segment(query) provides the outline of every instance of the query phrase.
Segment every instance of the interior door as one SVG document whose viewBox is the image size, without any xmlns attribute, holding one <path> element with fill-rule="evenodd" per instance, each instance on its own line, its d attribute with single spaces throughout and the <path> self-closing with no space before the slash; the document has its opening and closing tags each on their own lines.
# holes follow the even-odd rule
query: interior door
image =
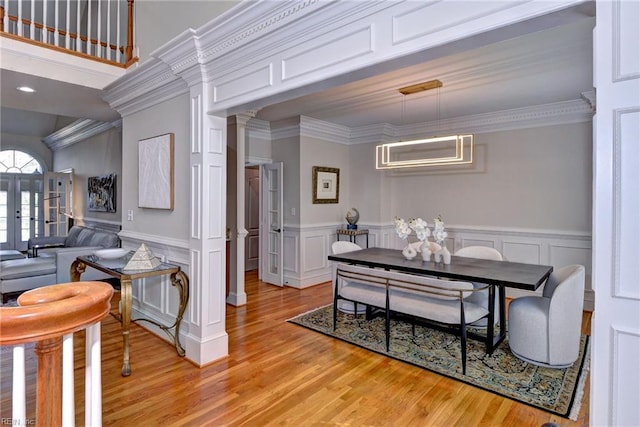
<svg viewBox="0 0 640 427">
<path fill-rule="evenodd" d="M 283 162 L 275 163 L 262 165 L 262 185 L 261 220 L 260 234 L 262 243 L 260 276 L 262 281 L 283 287 L 284 282 L 283 261 Z"/>
<path fill-rule="evenodd" d="M 43 182 L 42 175 L 36 174 L 10 174 L 4 173 L 0 179 L 0 248 L 26 251 L 28 239 L 41 234 L 42 230 L 42 188 Z"/>
<path fill-rule="evenodd" d="M 69 221 L 73 217 L 72 208 L 72 188 L 73 172 L 46 172 L 44 178 L 44 211 L 45 219 L 44 234 L 47 236 L 66 236 L 69 229 Z"/>
<path fill-rule="evenodd" d="M 245 227 L 248 233 L 245 240 L 246 245 L 245 256 L 245 271 L 258 270 L 258 266 L 260 251 L 260 172 L 258 166 L 253 166 L 245 168 Z"/>
</svg>

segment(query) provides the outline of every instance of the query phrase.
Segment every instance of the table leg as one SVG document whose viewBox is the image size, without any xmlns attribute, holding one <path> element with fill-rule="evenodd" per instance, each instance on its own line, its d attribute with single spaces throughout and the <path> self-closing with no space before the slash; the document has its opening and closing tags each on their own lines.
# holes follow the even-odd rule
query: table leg
<svg viewBox="0 0 640 427">
<path fill-rule="evenodd" d="M 71 281 L 75 282 L 80 281 L 81 274 L 85 272 L 86 268 L 86 265 L 82 262 L 77 259 L 75 260 L 74 260 L 70 267 L 70 277 Z"/>
<path fill-rule="evenodd" d="M 189 298 L 189 281 L 187 276 L 183 271 L 179 271 L 171 275 L 171 281 L 173 286 L 177 288 L 180 296 L 180 304 L 176 319 L 174 334 L 174 343 L 177 353 L 181 356 L 185 356 L 185 351 L 180 342 L 179 332 L 181 323 Z"/>
<path fill-rule="evenodd" d="M 122 323 L 123 349 L 123 364 L 121 374 L 123 376 L 129 376 L 131 372 L 129 356 L 129 341 L 132 305 L 132 284 L 131 280 L 121 279 L 121 293 L 122 311 L 121 315 Z"/>
<path fill-rule="evenodd" d="M 506 330 L 505 326 L 506 322 L 505 305 L 506 307 L 505 298 L 505 287 L 500 285 L 495 285 L 498 287 L 499 311 L 499 332 L 496 336 L 495 329 L 495 286 L 489 287 L 489 312 L 487 330 L 486 353 L 491 355 L 506 336 Z"/>
</svg>

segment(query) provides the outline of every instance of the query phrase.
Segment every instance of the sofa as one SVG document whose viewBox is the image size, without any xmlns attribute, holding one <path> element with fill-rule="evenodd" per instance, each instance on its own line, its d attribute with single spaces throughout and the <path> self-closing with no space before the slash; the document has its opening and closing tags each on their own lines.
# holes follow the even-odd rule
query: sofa
<svg viewBox="0 0 640 427">
<path fill-rule="evenodd" d="M 67 236 L 53 236 L 30 238 L 27 246 L 31 250 L 37 249 L 36 257 L 8 260 L 0 262 L 0 293 L 4 303 L 9 295 L 44 286 L 60 283 L 70 282 L 70 266 L 78 256 L 89 255 L 98 249 L 119 247 L 121 243 L 118 235 L 114 232 L 102 230 L 81 226 L 72 226 Z M 99 280 L 109 278 L 106 274 L 88 267 L 86 271 L 82 276 L 82 280 Z"/>
</svg>

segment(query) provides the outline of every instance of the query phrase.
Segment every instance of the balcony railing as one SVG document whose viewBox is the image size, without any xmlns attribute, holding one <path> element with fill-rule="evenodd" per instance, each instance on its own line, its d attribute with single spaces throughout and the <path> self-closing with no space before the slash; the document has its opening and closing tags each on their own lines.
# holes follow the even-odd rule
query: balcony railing
<svg viewBox="0 0 640 427">
<path fill-rule="evenodd" d="M 126 67 L 138 59 L 133 57 L 134 35 L 133 22 L 134 0 L 0 0 L 0 31 L 3 36 L 113 64 Z"/>
<path fill-rule="evenodd" d="M 76 282 L 49 286 L 26 292 L 18 298 L 19 307 L 0 307 L 0 346 L 13 345 L 12 419 L 3 418 L 4 422 L 12 425 L 71 426 L 75 424 L 74 363 L 73 334 L 86 328 L 85 411 L 85 426 L 99 426 L 102 422 L 102 401 L 100 331 L 100 322 L 109 312 L 113 289 L 109 284 L 101 282 Z M 27 419 L 26 396 L 25 351 L 29 343 L 35 343 L 35 352 L 37 356 L 37 380 L 35 420 Z"/>
</svg>

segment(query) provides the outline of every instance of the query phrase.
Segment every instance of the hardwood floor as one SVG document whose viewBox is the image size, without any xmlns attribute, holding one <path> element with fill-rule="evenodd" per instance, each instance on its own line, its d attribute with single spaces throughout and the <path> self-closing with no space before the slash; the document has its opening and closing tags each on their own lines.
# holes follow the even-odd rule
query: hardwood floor
<svg viewBox="0 0 640 427">
<path fill-rule="evenodd" d="M 546 422 L 554 422 L 562 426 L 588 426 L 589 387 L 588 383 L 578 421 L 574 422 L 395 360 L 382 356 L 286 322 L 288 318 L 331 302 L 331 289 L 329 283 L 302 290 L 275 287 L 258 281 L 255 273 L 248 273 L 246 288 L 249 304 L 236 308 L 228 305 L 226 317 L 230 356 L 200 369 L 177 355 L 171 345 L 135 324 L 131 331 L 131 351 L 132 375 L 126 379 L 120 376 L 122 344 L 119 323 L 110 315 L 103 323 L 102 361 L 103 365 L 103 426 L 219 426 L 224 425 L 369 426 L 540 426 Z M 77 425 L 83 425 L 84 414 L 83 371 L 84 358 L 82 336 L 76 342 L 76 374 Z M 10 416 L 11 353 L 3 349 L 1 369 L 1 418 Z M 28 411 L 33 412 L 35 362 L 32 356 L 27 363 L 30 379 L 28 387 L 29 402 Z M 585 333 L 589 333 L 590 313 L 584 313 L 583 326 Z M 118 293 L 112 304 L 117 307 Z"/>
</svg>

